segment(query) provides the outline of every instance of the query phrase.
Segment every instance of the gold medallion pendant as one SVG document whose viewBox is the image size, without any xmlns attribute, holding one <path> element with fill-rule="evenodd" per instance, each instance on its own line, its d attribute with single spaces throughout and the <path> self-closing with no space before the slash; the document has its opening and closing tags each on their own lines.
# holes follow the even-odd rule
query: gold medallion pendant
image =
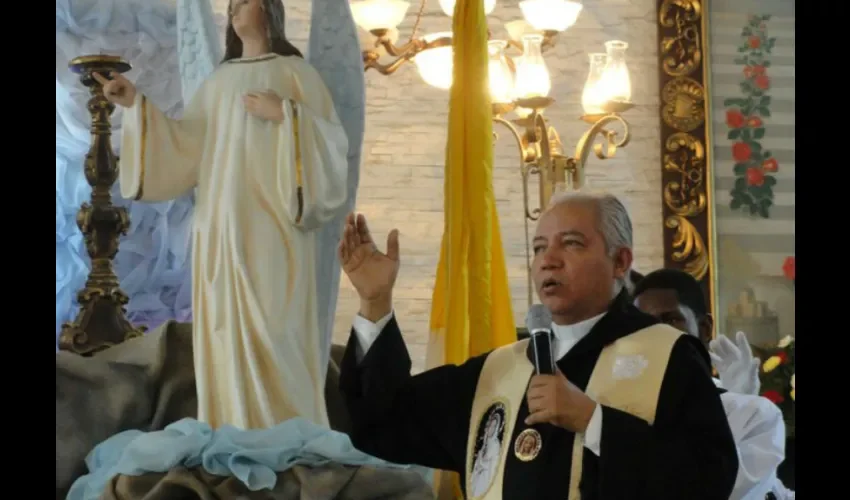
<svg viewBox="0 0 850 500">
<path fill-rule="evenodd" d="M 527 462 L 536 458 L 542 446 L 542 438 L 540 434 L 537 430 L 529 428 L 522 431 L 515 440 L 514 447 L 514 454 L 520 461 Z"/>
</svg>

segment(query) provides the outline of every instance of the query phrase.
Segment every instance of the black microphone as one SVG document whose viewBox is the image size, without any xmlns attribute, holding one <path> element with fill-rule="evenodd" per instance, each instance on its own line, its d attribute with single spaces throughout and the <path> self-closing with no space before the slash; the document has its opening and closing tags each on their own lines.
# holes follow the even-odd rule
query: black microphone
<svg viewBox="0 0 850 500">
<path fill-rule="evenodd" d="M 552 375 L 556 373 L 556 368 L 552 344 L 551 315 L 544 305 L 538 304 L 534 304 L 530 308 L 526 317 L 526 326 L 529 333 L 533 354 L 533 360 L 536 374 L 545 374 Z"/>
</svg>

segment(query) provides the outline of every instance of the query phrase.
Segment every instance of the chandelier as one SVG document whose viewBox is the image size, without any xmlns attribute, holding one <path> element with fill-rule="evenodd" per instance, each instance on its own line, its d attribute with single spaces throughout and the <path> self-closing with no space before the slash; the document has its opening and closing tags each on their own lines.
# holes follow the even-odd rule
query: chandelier
<svg viewBox="0 0 850 500">
<path fill-rule="evenodd" d="M 568 0 L 523 0 L 518 2 L 524 18 L 505 24 L 508 40 L 490 39 L 488 43 L 488 75 L 493 121 L 507 129 L 515 140 L 519 155 L 526 228 L 526 257 L 528 269 L 528 303 L 532 304 L 531 263 L 528 222 L 537 220 L 555 192 L 580 188 L 584 183 L 585 166 L 591 153 L 601 160 L 613 157 L 618 149 L 627 145 L 630 138 L 629 125 L 620 115 L 633 107 L 629 72 L 626 62 L 627 42 L 613 40 L 605 43 L 605 52 L 589 53 L 589 71 L 581 97 L 584 114 L 581 119 L 590 125 L 577 142 L 572 155 L 566 153 L 557 131 L 542 114 L 554 101 L 549 95 L 552 84 L 543 54 L 555 45 L 558 34 L 573 26 L 582 10 L 581 3 Z M 390 75 L 412 60 L 424 82 L 441 89 L 449 89 L 453 83 L 452 32 L 437 32 L 418 37 L 419 26 L 427 0 L 422 0 L 409 40 L 401 45 L 396 45 L 397 29 L 408 12 L 411 3 L 403 0 L 355 0 L 350 3 L 355 23 L 374 37 L 374 46 L 363 51 L 364 71 L 374 70 L 383 75 Z M 539 178 L 537 204 L 532 203 L 529 187 L 531 175 Z M 456 0 L 438 0 L 443 11 L 450 18 L 453 14 Z M 497 0 L 483 0 L 485 13 L 490 14 L 495 9 Z M 612 125 L 622 130 L 621 135 L 611 129 Z M 508 113 L 514 113 L 517 117 L 507 118 Z"/>
<path fill-rule="evenodd" d="M 413 61 L 425 83 L 446 90 L 451 86 L 452 70 L 452 32 L 440 32 L 417 36 L 426 0 L 422 0 L 409 41 L 401 45 L 396 45 L 397 27 L 404 20 L 411 3 L 403 0 L 359 0 L 351 2 L 352 15 L 359 27 L 368 32 L 374 37 L 374 48 L 363 51 L 364 70 L 373 69 L 384 75 L 390 75 L 406 62 Z M 574 24 L 583 7 L 580 3 L 567 0 L 524 0 L 519 3 L 524 19 L 505 24 L 511 38 L 505 42 L 505 47 L 510 47 L 524 55 L 528 46 L 521 38 L 529 32 L 540 35 L 532 43 L 532 50 L 537 50 L 537 54 L 553 46 L 558 33 L 562 32 Z M 452 17 L 456 0 L 439 0 L 440 7 L 447 16 Z M 484 0 L 485 13 L 489 15 L 495 8 L 497 0 Z M 389 60 L 382 63 L 382 52 L 389 56 Z"/>
</svg>

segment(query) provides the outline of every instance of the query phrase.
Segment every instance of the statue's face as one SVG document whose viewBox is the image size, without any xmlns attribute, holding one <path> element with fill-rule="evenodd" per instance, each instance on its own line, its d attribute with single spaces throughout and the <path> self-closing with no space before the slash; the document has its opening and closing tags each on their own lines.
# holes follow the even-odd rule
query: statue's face
<svg viewBox="0 0 850 500">
<path fill-rule="evenodd" d="M 262 4 L 262 0 L 231 0 L 229 11 L 232 25 L 237 35 L 241 38 L 259 36 L 263 34 L 265 30 L 265 16 Z"/>
</svg>

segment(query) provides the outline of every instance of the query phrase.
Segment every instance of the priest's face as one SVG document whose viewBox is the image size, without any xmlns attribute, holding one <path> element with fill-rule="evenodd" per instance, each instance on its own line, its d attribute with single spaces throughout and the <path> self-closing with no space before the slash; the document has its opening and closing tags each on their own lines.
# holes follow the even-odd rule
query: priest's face
<svg viewBox="0 0 850 500">
<path fill-rule="evenodd" d="M 265 36 L 265 15 L 262 4 L 262 0 L 231 0 L 229 11 L 232 27 L 241 40 L 247 37 L 252 38 L 260 36 Z"/>
<path fill-rule="evenodd" d="M 608 250 L 600 228 L 599 212 L 594 202 L 575 200 L 557 205 L 545 212 L 538 224 L 533 242 L 534 256 L 532 267 L 533 280 L 540 300 L 549 310 L 556 324 L 573 324 L 605 312 L 614 297 L 616 280 L 623 278 L 631 263 L 631 249 L 616 249 L 613 253 Z"/>
</svg>

